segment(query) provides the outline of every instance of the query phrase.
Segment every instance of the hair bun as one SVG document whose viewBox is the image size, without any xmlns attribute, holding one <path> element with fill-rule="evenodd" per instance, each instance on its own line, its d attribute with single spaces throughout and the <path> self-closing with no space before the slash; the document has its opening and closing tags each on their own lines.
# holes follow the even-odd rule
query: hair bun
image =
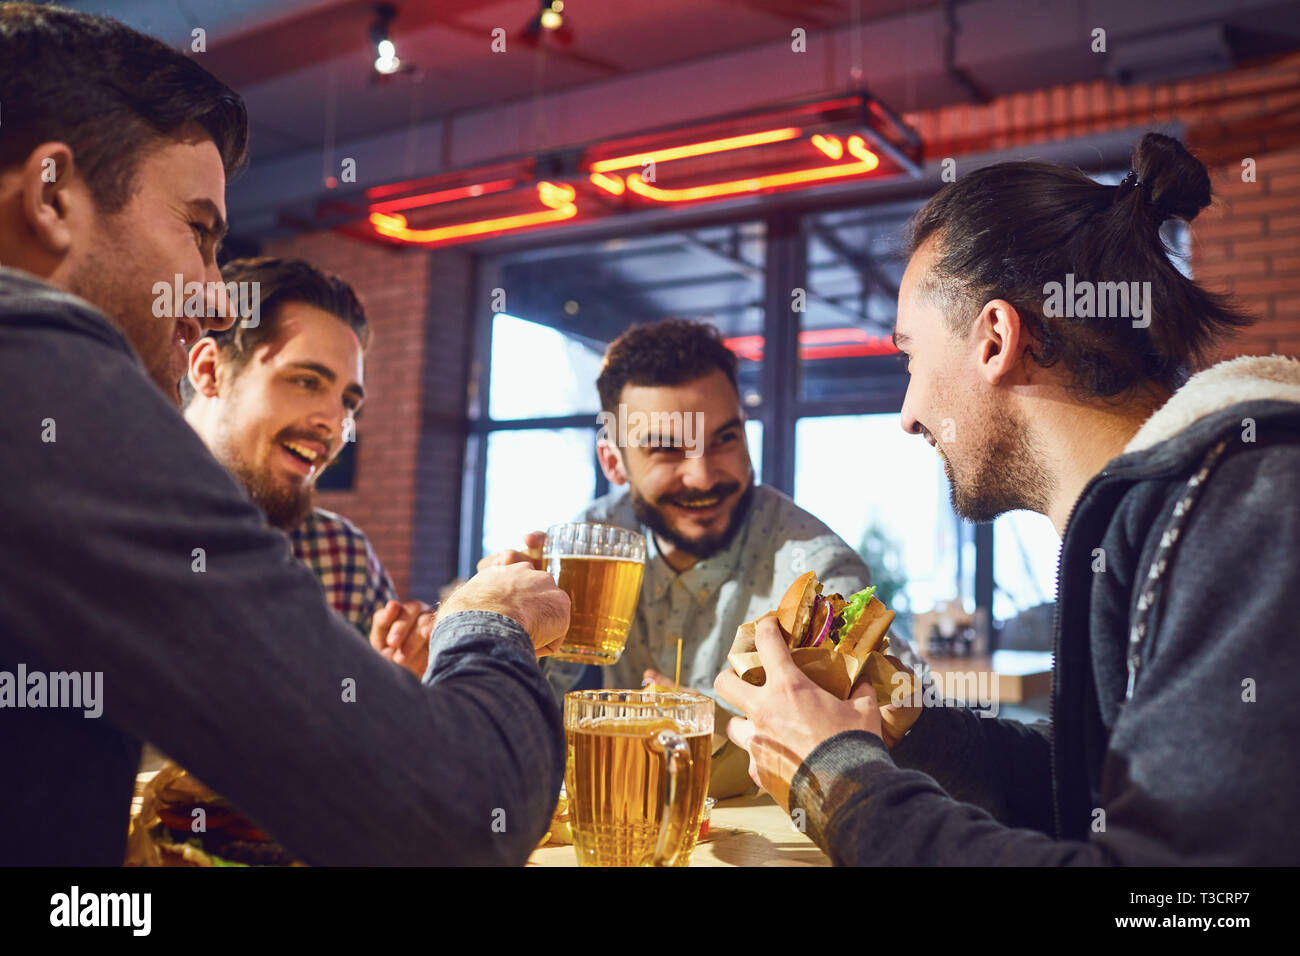
<svg viewBox="0 0 1300 956">
<path fill-rule="evenodd" d="M 1148 200 L 1163 220 L 1170 217 L 1175 217 L 1191 222 L 1211 201 L 1211 186 L 1208 173 L 1204 165 L 1190 153 L 1180 141 L 1162 134 L 1149 132 L 1142 137 L 1133 156 L 1132 169 L 1145 187 Z"/>
</svg>

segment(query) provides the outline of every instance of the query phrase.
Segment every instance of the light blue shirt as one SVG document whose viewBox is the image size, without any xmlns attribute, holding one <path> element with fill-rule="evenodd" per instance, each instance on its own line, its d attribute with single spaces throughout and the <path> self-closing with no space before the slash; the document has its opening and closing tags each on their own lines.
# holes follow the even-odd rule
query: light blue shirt
<svg viewBox="0 0 1300 956">
<path fill-rule="evenodd" d="M 750 512 L 728 548 L 702 560 L 679 574 L 661 556 L 651 530 L 637 522 L 629 496 L 624 490 L 599 498 L 574 520 L 598 522 L 642 531 L 647 540 L 647 562 L 637 609 L 624 653 L 617 663 L 602 668 L 605 687 L 640 689 L 644 670 L 652 669 L 673 677 L 679 636 L 682 640 L 682 684 L 715 698 L 712 681 L 728 664 L 727 657 L 739 625 L 776 609 L 787 588 L 799 575 L 813 570 L 827 593 L 848 595 L 871 584 L 868 566 L 856 552 L 821 521 L 769 486 L 757 485 Z M 571 688 L 582 667 L 549 660 L 546 674 L 559 695 Z M 921 661 L 901 638 L 891 636 L 890 651 L 921 674 Z"/>
</svg>

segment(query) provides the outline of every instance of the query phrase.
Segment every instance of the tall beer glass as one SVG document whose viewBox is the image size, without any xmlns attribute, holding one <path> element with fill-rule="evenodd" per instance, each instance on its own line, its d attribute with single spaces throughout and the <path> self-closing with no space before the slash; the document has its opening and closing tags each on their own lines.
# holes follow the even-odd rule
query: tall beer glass
<svg viewBox="0 0 1300 956">
<path fill-rule="evenodd" d="M 700 694 L 620 690 L 574 691 L 565 696 L 564 719 L 567 744 L 566 783 L 572 835 L 580 866 L 687 866 L 696 843 L 710 776 L 711 742 L 714 724 L 714 701 Z"/>
<path fill-rule="evenodd" d="M 645 537 L 638 532 L 597 523 L 554 524 L 548 531 L 543 551 L 543 569 L 551 572 L 557 584 L 571 599 L 570 627 L 559 650 L 553 655 L 558 659 L 589 664 L 606 665 L 615 663 L 623 652 L 638 600 L 646 556 Z"/>
</svg>

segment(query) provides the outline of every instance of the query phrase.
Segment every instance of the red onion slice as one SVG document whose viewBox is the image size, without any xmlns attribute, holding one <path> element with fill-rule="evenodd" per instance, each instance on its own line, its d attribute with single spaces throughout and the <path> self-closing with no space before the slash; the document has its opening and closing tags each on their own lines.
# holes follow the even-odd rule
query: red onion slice
<svg viewBox="0 0 1300 956">
<path fill-rule="evenodd" d="M 816 647 L 826 638 L 830 631 L 832 622 L 834 615 L 828 611 L 825 621 L 818 636 L 809 646 Z M 816 599 L 814 607 L 814 621 L 817 612 L 821 605 L 826 600 L 819 595 Z"/>
</svg>

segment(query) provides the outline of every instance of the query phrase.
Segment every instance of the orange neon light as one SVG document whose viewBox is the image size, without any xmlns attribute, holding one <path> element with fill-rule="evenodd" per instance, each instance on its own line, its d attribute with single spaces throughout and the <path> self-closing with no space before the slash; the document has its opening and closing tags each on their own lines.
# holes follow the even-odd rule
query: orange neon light
<svg viewBox="0 0 1300 956">
<path fill-rule="evenodd" d="M 874 171 L 880 164 L 879 157 L 867 148 L 863 137 L 855 135 L 848 138 L 847 151 L 856 158 L 855 162 L 830 166 L 823 166 L 732 181 L 678 189 L 663 189 L 645 182 L 639 174 L 628 174 L 623 178 L 627 189 L 645 198 L 664 203 L 697 201 L 725 196 L 756 192 L 766 189 L 865 174 Z"/>
<path fill-rule="evenodd" d="M 895 354 L 899 351 L 888 336 L 870 336 L 862 329 L 847 327 L 838 329 L 810 330 L 800 332 L 798 338 L 800 359 L 807 360 L 852 357 L 862 357 Z M 748 335 L 725 339 L 723 344 L 741 358 L 752 361 L 762 361 L 765 338 L 761 335 Z"/>
<path fill-rule="evenodd" d="M 401 198 L 373 204 L 369 207 L 369 212 L 393 212 L 414 207 L 428 206 L 460 199 L 475 197 L 508 189 L 515 185 L 515 179 L 501 179 L 493 181 Z"/>
<path fill-rule="evenodd" d="M 660 162 L 745 148 L 798 138 L 802 133 L 801 129 L 793 127 L 783 128 L 656 150 L 606 159 L 591 163 L 590 170 L 594 173 L 601 173 L 641 166 L 648 162 Z"/>
<path fill-rule="evenodd" d="M 816 134 L 811 137 L 810 142 L 829 157 L 837 161 L 843 157 L 844 149 L 843 143 L 836 136 L 825 136 L 821 134 Z"/>
<path fill-rule="evenodd" d="M 592 183 L 605 191 L 615 195 L 621 195 L 625 191 L 626 187 L 622 179 L 616 176 L 610 176 L 603 173 L 592 173 L 589 178 Z"/>
<path fill-rule="evenodd" d="M 571 185 L 542 182 L 537 183 L 538 198 L 548 210 L 425 229 L 410 229 L 404 215 L 375 212 L 370 213 L 369 221 L 375 230 L 382 235 L 411 243 L 430 244 L 489 233 L 519 229 L 534 225 L 565 220 L 576 216 L 575 190 Z"/>
</svg>

